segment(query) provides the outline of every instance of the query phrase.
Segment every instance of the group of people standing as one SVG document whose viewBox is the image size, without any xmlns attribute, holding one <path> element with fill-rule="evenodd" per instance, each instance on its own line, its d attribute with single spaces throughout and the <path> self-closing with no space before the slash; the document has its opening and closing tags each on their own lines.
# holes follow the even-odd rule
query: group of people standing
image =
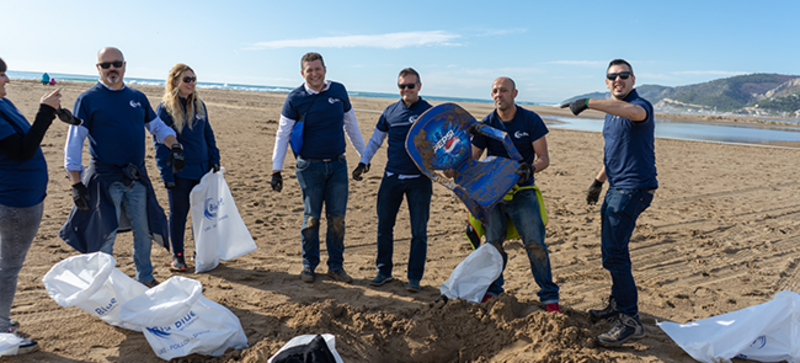
<svg viewBox="0 0 800 363">
<path fill-rule="evenodd" d="M 150 287 L 157 285 L 150 259 L 151 239 L 172 251 L 172 270 L 187 270 L 183 245 L 190 191 L 206 173 L 220 171 L 220 157 L 205 105 L 196 91 L 197 77 L 191 67 L 178 63 L 169 72 L 162 101 L 154 112 L 145 94 L 123 84 L 126 63 L 121 50 L 110 47 L 99 50 L 96 65 L 101 80 L 75 100 L 72 117 L 62 117 L 59 89 L 44 96 L 34 122 L 31 126 L 6 97 L 6 65 L 0 58 L 0 332 L 16 332 L 20 324 L 10 319 L 10 309 L 16 288 L 17 277 L 42 218 L 47 180 L 47 167 L 39 144 L 56 114 L 70 124 L 65 149 L 65 167 L 72 183 L 73 209 L 58 235 L 81 253 L 100 251 L 111 254 L 117 231 L 133 230 L 133 258 L 136 280 Z M 412 236 L 407 269 L 407 291 L 420 291 L 427 253 L 427 232 L 433 183 L 414 164 L 405 149 L 406 134 L 419 116 L 433 106 L 419 95 L 422 85 L 420 73 L 410 67 L 400 71 L 397 84 L 401 99 L 384 109 L 366 146 L 344 84 L 325 79 L 326 67 L 320 53 L 306 53 L 301 60 L 301 74 L 305 82 L 286 96 L 272 154 L 272 189 L 279 193 L 283 187 L 282 168 L 290 144 L 297 161 L 295 171 L 302 193 L 304 216 L 301 229 L 302 255 L 301 281 L 313 284 L 320 261 L 320 223 L 324 206 L 326 215 L 327 277 L 348 284 L 354 279 L 344 270 L 344 245 L 349 178 L 345 156 L 346 136 L 361 158 L 350 176 L 359 182 L 370 169 L 372 159 L 388 138 L 387 161 L 377 196 L 377 274 L 368 283 L 377 287 L 393 280 L 394 228 L 404 195 L 409 209 Z M 575 115 L 589 108 L 607 112 L 603 134 L 606 142 L 603 166 L 587 194 L 587 203 L 596 204 L 606 179 L 610 185 L 601 209 L 603 266 L 610 271 L 613 283 L 607 307 L 589 312 L 592 319 L 615 321 L 613 329 L 597 338 L 600 345 L 615 346 L 646 334 L 638 314 L 636 289 L 631 270 L 628 244 L 638 216 L 649 206 L 657 187 L 653 142 L 654 115 L 652 105 L 635 93 L 632 66 L 623 60 L 613 60 L 608 68 L 606 83 L 612 95 L 612 100 L 582 99 L 567 104 Z M 534 175 L 550 165 L 546 136 L 548 129 L 538 115 L 515 104 L 518 89 L 512 79 L 500 76 L 492 83 L 491 94 L 496 108 L 482 122 L 507 133 L 523 158 L 518 189 L 494 208 L 486 230 L 486 242 L 495 245 L 507 259 L 502 247 L 509 223 L 515 224 L 526 251 L 541 302 L 548 312 L 561 313 L 558 285 L 553 281 L 545 237 L 545 225 L 540 213 L 541 195 L 534 190 Z M 169 219 L 158 203 L 144 164 L 145 128 L 154 137 L 157 165 L 169 198 Z M 472 141 L 472 158 L 479 159 L 486 150 L 488 156 L 509 157 L 499 141 L 475 135 Z M 502 274 L 489 288 L 483 302 L 504 292 Z M 82 147 L 88 137 L 90 159 L 88 167 L 82 166 Z M 37 350 L 37 342 L 25 339 L 19 353 Z"/>
</svg>

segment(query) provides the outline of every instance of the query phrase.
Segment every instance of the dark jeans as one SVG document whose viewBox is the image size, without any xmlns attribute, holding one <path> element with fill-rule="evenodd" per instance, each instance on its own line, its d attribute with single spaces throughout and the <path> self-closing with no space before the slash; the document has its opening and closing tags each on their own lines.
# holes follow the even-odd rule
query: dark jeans
<svg viewBox="0 0 800 363">
<path fill-rule="evenodd" d="M 637 220 L 640 214 L 649 207 L 654 196 L 655 189 L 627 189 L 611 188 L 607 191 L 601 210 L 602 225 L 601 234 L 602 266 L 609 271 L 612 279 L 612 285 L 611 294 L 615 300 L 619 311 L 626 315 L 634 317 L 638 315 L 638 295 L 632 272 L 629 248 L 629 242 Z"/>
<path fill-rule="evenodd" d="M 432 190 L 432 181 L 424 176 L 408 179 L 399 179 L 399 175 L 395 174 L 391 176 L 384 175 L 378 193 L 377 205 L 378 223 L 376 267 L 382 275 L 391 276 L 393 267 L 393 231 L 401 204 L 405 195 L 409 210 L 412 236 L 410 247 L 407 272 L 408 280 L 421 280 L 424 273 L 427 249 L 427 223 L 429 219 Z"/>
<path fill-rule="evenodd" d="M 327 223 L 326 244 L 328 255 L 327 263 L 330 270 L 343 269 L 343 261 L 345 226 L 345 217 L 348 195 L 348 171 L 345 157 L 342 155 L 338 158 L 327 160 L 315 160 L 297 159 L 296 174 L 302 192 L 304 208 L 304 218 L 301 231 L 303 256 L 302 260 L 303 266 L 314 270 L 320 262 L 320 247 L 319 228 L 323 203 L 325 207 Z"/>
<path fill-rule="evenodd" d="M 193 180 L 175 177 L 175 187 L 167 190 L 170 210 L 169 217 L 169 229 L 173 256 L 184 252 L 184 237 L 186 221 L 190 208 L 190 194 L 194 186 L 198 185 L 201 180 Z"/>
</svg>

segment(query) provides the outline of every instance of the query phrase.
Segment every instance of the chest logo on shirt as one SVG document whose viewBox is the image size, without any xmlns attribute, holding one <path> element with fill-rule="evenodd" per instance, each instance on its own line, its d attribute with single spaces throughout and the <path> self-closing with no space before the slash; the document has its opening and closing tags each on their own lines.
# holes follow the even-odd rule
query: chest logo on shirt
<svg viewBox="0 0 800 363">
<path fill-rule="evenodd" d="M 337 98 L 331 97 L 330 98 L 329 96 L 328 101 L 331 104 L 335 104 L 337 102 L 341 102 L 341 100 Z"/>
<path fill-rule="evenodd" d="M 132 99 L 129 103 L 132 108 L 134 108 L 141 107 L 141 103 L 133 100 Z"/>
<path fill-rule="evenodd" d="M 528 137 L 530 135 L 526 132 L 522 131 L 519 131 L 519 130 L 515 132 L 514 135 L 515 138 L 520 139 L 524 137 Z"/>
<path fill-rule="evenodd" d="M 408 118 L 409 123 L 413 124 L 414 123 L 415 123 L 418 117 L 418 116 L 413 115 Z"/>
</svg>

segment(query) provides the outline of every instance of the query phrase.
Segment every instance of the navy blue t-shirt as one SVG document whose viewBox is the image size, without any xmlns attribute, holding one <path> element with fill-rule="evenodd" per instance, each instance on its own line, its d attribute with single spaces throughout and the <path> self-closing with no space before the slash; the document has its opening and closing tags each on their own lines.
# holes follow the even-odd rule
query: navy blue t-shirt
<svg viewBox="0 0 800 363">
<path fill-rule="evenodd" d="M 429 103 L 421 98 L 420 98 L 409 107 L 401 100 L 387 107 L 381 115 L 376 126 L 377 129 L 388 134 L 387 161 L 385 171 L 393 173 L 407 175 L 421 175 L 421 172 L 409 155 L 405 146 L 407 135 L 411 127 L 420 115 L 432 107 Z"/>
<path fill-rule="evenodd" d="M 292 91 L 285 100 L 281 114 L 287 118 L 297 121 L 304 115 L 305 124 L 303 133 L 304 137 L 302 148 L 299 157 L 306 159 L 327 159 L 337 157 L 345 152 L 344 114 L 352 108 L 348 95 L 344 86 L 337 82 L 331 82 L 330 87 L 317 95 L 308 93 L 303 84 Z"/>
<path fill-rule="evenodd" d="M 517 109 L 515 116 L 511 121 L 506 122 L 501 120 L 496 110 L 485 117 L 482 122 L 487 125 L 506 132 L 511 139 L 515 147 L 522 157 L 524 162 L 532 164 L 535 157 L 535 152 L 532 143 L 537 140 L 546 135 L 549 131 L 541 118 L 534 112 L 515 105 Z M 501 142 L 479 134 L 472 138 L 472 144 L 481 149 L 487 149 L 487 155 L 508 158 L 510 158 L 505 148 Z M 518 185 L 522 186 L 527 186 L 534 185 L 534 178 L 532 175 L 529 180 Z"/>
<path fill-rule="evenodd" d="M 48 181 L 47 165 L 40 146 L 31 159 L 24 161 L 11 158 L 4 153 L 0 152 L 0 205 L 16 208 L 24 208 L 33 206 L 42 202 L 46 195 L 46 188 Z M 22 138 L 27 132 L 32 127 L 11 101 L 6 98 L 0 98 L 0 141 L 16 133 Z"/>
<path fill-rule="evenodd" d="M 127 87 L 120 90 L 111 90 L 99 83 L 80 95 L 75 101 L 73 114 L 85 121 L 83 125 L 88 129 L 89 152 L 92 157 L 104 163 L 121 167 L 131 164 L 138 166 L 144 165 L 145 147 L 145 124 L 151 121 L 157 117 L 145 95 L 140 91 Z"/>
<path fill-rule="evenodd" d="M 604 121 L 603 134 L 605 142 L 604 153 L 604 164 L 610 187 L 627 189 L 654 188 L 658 187 L 654 147 L 654 132 L 655 124 L 653 107 L 650 102 L 640 97 L 634 89 L 626 97 L 624 101 L 644 108 L 647 113 L 645 121 L 635 122 L 627 118 L 607 114 Z"/>
<path fill-rule="evenodd" d="M 184 179 L 199 180 L 208 172 L 211 163 L 220 164 L 219 151 L 216 146 L 215 136 L 208 120 L 208 114 L 204 103 L 201 103 L 204 113 L 202 117 L 195 112 L 191 115 L 186 115 L 186 98 L 180 98 L 182 109 L 188 120 L 181 131 L 176 130 L 176 139 L 184 147 L 185 163 L 184 169 L 175 175 Z M 170 153 L 170 149 L 166 146 L 157 142 L 154 135 L 157 162 L 162 178 L 165 182 L 174 181 L 171 168 L 167 164 Z M 160 119 L 168 126 L 175 129 L 175 123 L 162 102 L 157 107 L 156 111 Z M 192 122 L 192 128 L 189 127 L 188 122 Z"/>
</svg>

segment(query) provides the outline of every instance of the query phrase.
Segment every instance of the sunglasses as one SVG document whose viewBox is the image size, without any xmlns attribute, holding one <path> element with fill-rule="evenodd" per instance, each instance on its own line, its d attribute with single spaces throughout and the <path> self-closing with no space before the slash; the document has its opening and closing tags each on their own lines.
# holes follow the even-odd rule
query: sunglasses
<svg viewBox="0 0 800 363">
<path fill-rule="evenodd" d="M 122 61 L 114 61 L 112 62 L 106 62 L 98 63 L 97 65 L 101 67 L 103 69 L 109 69 L 112 65 L 116 68 L 120 68 L 122 67 L 124 62 Z"/>
<path fill-rule="evenodd" d="M 411 90 L 415 89 L 416 85 L 416 83 L 409 83 L 407 84 L 398 84 L 399 89 L 403 90 L 401 89 L 407 88 Z"/>
<path fill-rule="evenodd" d="M 607 74 L 607 79 L 612 81 L 616 80 L 617 76 L 618 76 L 623 80 L 625 80 L 629 78 L 629 77 L 632 73 L 628 71 L 624 71 L 626 72 L 615 73 L 611 73 Z"/>
<path fill-rule="evenodd" d="M 182 81 L 185 83 L 192 83 L 197 81 L 197 76 L 191 77 L 185 76 L 187 77 L 183 77 Z"/>
</svg>

